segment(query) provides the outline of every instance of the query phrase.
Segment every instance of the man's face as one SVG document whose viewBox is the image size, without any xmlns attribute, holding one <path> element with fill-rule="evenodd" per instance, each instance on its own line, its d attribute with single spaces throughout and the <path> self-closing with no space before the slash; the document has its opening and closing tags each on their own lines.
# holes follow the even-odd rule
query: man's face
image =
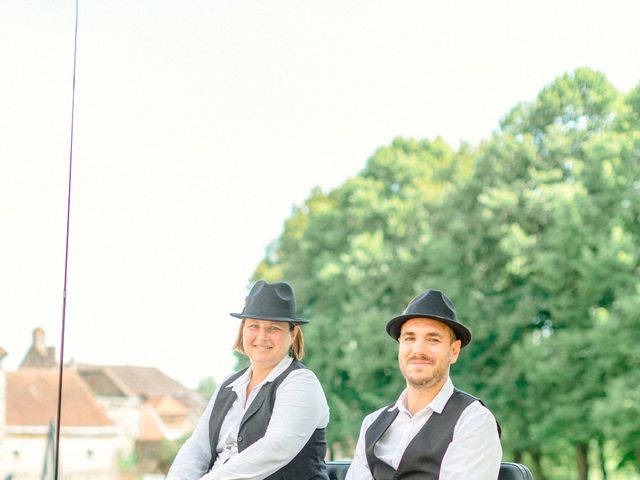
<svg viewBox="0 0 640 480">
<path fill-rule="evenodd" d="M 445 381 L 448 375 L 449 366 L 457 361 L 461 343 L 460 339 L 453 341 L 453 331 L 441 321 L 425 318 L 413 318 L 406 321 L 402 326 L 399 339 L 399 349 L 398 358 L 400 369 L 408 385 L 418 388 L 429 388 Z"/>
</svg>

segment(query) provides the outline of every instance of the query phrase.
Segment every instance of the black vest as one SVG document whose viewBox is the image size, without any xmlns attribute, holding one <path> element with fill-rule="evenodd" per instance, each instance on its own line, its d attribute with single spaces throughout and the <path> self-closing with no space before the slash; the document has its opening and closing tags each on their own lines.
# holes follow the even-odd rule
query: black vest
<svg viewBox="0 0 640 480">
<path fill-rule="evenodd" d="M 273 411 L 277 390 L 282 382 L 293 370 L 306 367 L 295 359 L 289 367 L 274 380 L 263 385 L 242 418 L 237 440 L 238 451 L 241 452 L 265 435 Z M 272 480 L 329 480 L 324 459 L 326 452 L 325 428 L 316 429 L 309 440 L 299 453 L 286 465 L 265 479 Z M 209 423 L 209 432 L 210 446 L 212 454 L 209 469 L 213 466 L 217 456 L 216 448 L 219 440 L 220 431 L 223 421 L 237 396 L 233 390 L 226 387 L 242 375 L 247 370 L 245 369 L 233 375 L 223 383 L 218 392 L 212 411 Z"/>
<path fill-rule="evenodd" d="M 389 410 L 393 405 L 386 407 L 373 422 L 365 433 L 365 447 L 367 462 L 375 480 L 438 480 L 440 471 L 441 463 L 448 447 L 452 440 L 455 426 L 462 412 L 477 399 L 469 394 L 455 389 L 441 413 L 433 412 L 425 424 L 407 446 L 400 461 L 397 471 L 374 455 L 374 446 L 391 425 L 399 413 L 399 409 Z"/>
</svg>

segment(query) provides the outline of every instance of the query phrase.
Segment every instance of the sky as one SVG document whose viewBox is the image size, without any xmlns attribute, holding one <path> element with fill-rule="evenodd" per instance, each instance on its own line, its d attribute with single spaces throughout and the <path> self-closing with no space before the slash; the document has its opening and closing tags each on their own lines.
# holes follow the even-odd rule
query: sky
<svg viewBox="0 0 640 480">
<path fill-rule="evenodd" d="M 453 147 L 489 138 L 503 116 L 520 101 L 532 101 L 541 88 L 563 74 L 583 65 L 602 71 L 617 88 L 626 92 L 640 83 L 640 3 L 636 0 L 504 0 L 440 2 L 429 1 L 333 0 L 79 0 L 79 7 L 65 346 L 64 362 L 154 366 L 193 388 L 206 376 L 219 381 L 233 370 L 232 345 L 239 322 L 228 313 L 241 311 L 252 273 L 295 206 L 303 203 L 315 186 L 329 191 L 363 169 L 371 154 L 397 137 L 443 138 Z M 28 349 L 34 327 L 45 328 L 47 344 L 60 349 L 70 146 L 75 0 L 1 0 L 0 7 L 0 346 L 10 353 L 1 364 L 6 371 L 16 369 Z"/>
</svg>

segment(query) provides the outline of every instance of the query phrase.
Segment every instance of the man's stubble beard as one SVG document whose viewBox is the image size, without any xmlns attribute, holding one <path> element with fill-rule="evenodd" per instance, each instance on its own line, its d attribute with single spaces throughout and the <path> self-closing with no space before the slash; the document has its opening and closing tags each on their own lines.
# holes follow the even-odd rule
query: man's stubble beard
<svg viewBox="0 0 640 480">
<path fill-rule="evenodd" d="M 445 361 L 441 365 L 437 365 L 433 358 L 423 355 L 410 357 L 409 361 L 415 358 L 424 359 L 431 362 L 432 371 L 432 375 L 419 375 L 417 379 L 412 378 L 418 375 L 411 375 L 406 373 L 401 366 L 401 371 L 407 382 L 408 386 L 418 389 L 428 389 L 438 384 L 447 377 L 449 368 L 451 355 L 448 354 Z"/>
</svg>

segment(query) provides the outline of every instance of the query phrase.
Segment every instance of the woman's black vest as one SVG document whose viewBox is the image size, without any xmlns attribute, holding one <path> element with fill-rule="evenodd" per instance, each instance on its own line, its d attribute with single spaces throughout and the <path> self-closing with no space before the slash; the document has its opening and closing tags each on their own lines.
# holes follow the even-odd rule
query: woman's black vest
<svg viewBox="0 0 640 480">
<path fill-rule="evenodd" d="M 277 389 L 285 378 L 294 370 L 306 367 L 295 359 L 288 368 L 272 381 L 264 384 L 252 402 L 242 418 L 237 439 L 238 451 L 240 452 L 264 436 L 270 421 L 275 402 Z M 324 459 L 326 452 L 326 446 L 325 428 L 315 430 L 310 439 L 298 454 L 286 465 L 265 480 L 329 480 Z M 219 389 L 212 411 L 209 423 L 209 436 L 212 455 L 208 469 L 212 467 L 217 457 L 216 449 L 219 439 L 220 430 L 224 419 L 237 397 L 236 393 L 230 388 L 225 388 L 242 375 L 247 370 L 245 369 L 233 375 L 223 383 Z"/>
<path fill-rule="evenodd" d="M 396 470 L 392 467 L 375 456 L 374 451 L 375 445 L 391 425 L 399 413 L 399 409 L 389 410 L 393 405 L 386 407 L 373 422 L 365 433 L 365 447 L 367 462 L 375 480 L 438 480 L 442 461 L 448 447 L 452 440 L 455 426 L 461 414 L 476 398 L 462 391 L 455 390 L 441 413 L 433 412 L 425 424 L 407 446 Z"/>
</svg>

